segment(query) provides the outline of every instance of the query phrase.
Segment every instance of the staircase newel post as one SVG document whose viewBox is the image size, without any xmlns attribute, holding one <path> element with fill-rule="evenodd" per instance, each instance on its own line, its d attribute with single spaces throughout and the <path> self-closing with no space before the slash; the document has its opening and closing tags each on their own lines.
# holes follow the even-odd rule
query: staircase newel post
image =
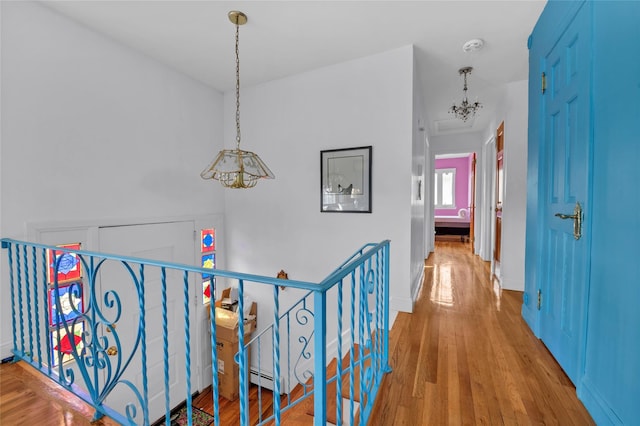
<svg viewBox="0 0 640 426">
<path fill-rule="evenodd" d="M 314 291 L 314 377 L 313 381 L 314 387 L 314 426 L 325 426 L 327 422 L 326 403 L 326 381 L 327 377 L 326 368 L 326 312 L 326 291 L 323 289 Z"/>
<path fill-rule="evenodd" d="M 237 361 L 239 365 L 239 387 L 240 409 L 240 422 L 241 426 L 249 426 L 249 401 L 247 373 L 248 366 L 247 353 L 245 346 L 244 333 L 244 279 L 238 279 L 238 313 L 239 317 L 238 322 L 238 348 Z"/>
<path fill-rule="evenodd" d="M 384 275 L 384 341 L 383 366 L 384 372 L 391 372 L 392 370 L 389 364 L 389 296 L 389 280 L 389 270 L 390 262 L 389 264 L 390 252 L 390 243 L 388 240 L 383 248 L 384 252 L 384 263 L 383 267 Z"/>
<path fill-rule="evenodd" d="M 279 306 L 279 286 L 275 285 L 273 288 L 274 307 L 273 340 L 274 383 L 273 394 L 273 408 L 274 422 L 276 426 L 280 426 L 281 422 L 280 391 L 280 379 L 281 375 L 280 370 L 280 329 Z"/>
</svg>

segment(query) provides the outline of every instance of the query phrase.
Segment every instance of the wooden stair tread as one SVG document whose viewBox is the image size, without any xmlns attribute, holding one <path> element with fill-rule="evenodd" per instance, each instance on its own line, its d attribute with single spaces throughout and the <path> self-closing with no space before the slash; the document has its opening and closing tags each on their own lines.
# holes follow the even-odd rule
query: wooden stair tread
<svg viewBox="0 0 640 426">
<path fill-rule="evenodd" d="M 350 363 L 350 353 L 347 353 L 343 359 L 342 363 L 343 377 L 341 391 L 342 397 L 346 399 L 350 399 L 350 374 L 348 370 Z M 354 393 L 353 400 L 360 403 L 360 364 L 356 364 L 354 367 Z M 355 343 L 354 348 L 354 360 L 356 363 L 359 359 L 360 354 L 359 345 Z M 365 358 L 364 362 L 365 369 L 371 366 L 371 358 Z M 365 349 L 364 354 L 365 357 L 368 355 L 369 351 Z"/>
<path fill-rule="evenodd" d="M 326 395 L 327 405 L 326 409 L 327 417 L 327 421 L 336 424 L 336 413 L 337 409 L 336 404 L 337 394 L 335 381 L 326 385 Z M 314 416 L 314 393 L 302 403 L 305 407 L 307 415 Z M 327 367 L 326 377 L 329 378 L 336 376 L 337 372 L 337 361 L 334 357 Z"/>
<path fill-rule="evenodd" d="M 297 405 L 282 413 L 281 418 L 281 423 L 289 425 L 312 425 L 314 413 L 314 394 L 312 394 Z M 337 403 L 338 395 L 336 387 L 336 381 L 334 380 L 326 386 L 326 393 L 327 405 L 326 409 L 327 417 L 327 421 L 333 424 L 337 424 Z M 349 399 L 350 377 L 348 370 L 350 362 L 350 350 L 344 355 L 341 363 L 342 373 L 342 379 L 340 385 L 340 401 L 342 404 L 342 398 Z M 354 401 L 360 403 L 360 365 L 354 366 Z M 303 385 L 298 383 L 290 393 L 289 399 L 292 403 L 303 397 L 304 392 Z M 326 376 L 328 380 L 337 377 L 337 359 L 333 358 L 327 367 L 327 371 Z M 360 356 L 359 344 L 354 346 L 354 358 L 357 362 Z M 313 389 L 313 378 L 310 378 L 306 384 L 309 390 Z M 364 362 L 365 368 L 371 365 L 371 358 L 366 358 Z M 359 418 L 359 407 L 355 413 L 355 424 L 358 424 Z M 370 352 L 366 349 L 365 356 Z M 286 399 L 283 399 L 283 404 L 286 404 Z M 273 424 L 272 421 L 267 424 Z M 346 415 L 349 415 L 348 410 Z"/>
</svg>

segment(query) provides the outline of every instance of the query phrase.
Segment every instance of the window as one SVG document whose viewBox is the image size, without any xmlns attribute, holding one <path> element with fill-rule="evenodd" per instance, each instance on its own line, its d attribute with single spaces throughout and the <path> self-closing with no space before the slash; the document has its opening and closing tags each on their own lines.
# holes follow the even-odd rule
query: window
<svg viewBox="0 0 640 426">
<path fill-rule="evenodd" d="M 455 199 L 455 182 L 456 168 L 448 168 L 446 169 L 436 169 L 434 176 L 434 208 L 456 208 Z"/>
<path fill-rule="evenodd" d="M 213 228 L 201 229 L 201 266 L 204 268 L 215 269 L 216 260 L 215 257 L 215 229 Z M 203 304 L 210 303 L 212 295 L 211 292 L 211 285 L 210 285 L 212 276 L 207 274 L 202 274 L 203 298 Z"/>
<path fill-rule="evenodd" d="M 80 354 L 83 348 L 82 336 L 84 331 L 84 324 L 82 317 L 85 308 L 84 304 L 82 266 L 79 257 L 76 253 L 56 252 L 47 249 L 47 279 L 49 324 L 50 354 L 51 365 L 56 366 L 59 362 L 66 363 L 74 360 L 73 353 Z M 57 245 L 66 249 L 81 250 L 81 243 Z"/>
</svg>

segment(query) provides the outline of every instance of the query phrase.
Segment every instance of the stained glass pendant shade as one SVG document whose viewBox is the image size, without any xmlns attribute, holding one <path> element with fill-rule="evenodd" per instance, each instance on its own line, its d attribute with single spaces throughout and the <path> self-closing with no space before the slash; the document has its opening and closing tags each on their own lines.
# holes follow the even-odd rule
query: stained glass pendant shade
<svg viewBox="0 0 640 426">
<path fill-rule="evenodd" d="M 247 23 L 247 17 L 244 13 L 237 11 L 231 11 L 228 16 L 230 21 L 235 24 L 236 30 L 235 43 L 236 65 L 236 148 L 222 150 L 206 168 L 201 174 L 202 179 L 214 179 L 219 181 L 224 187 L 237 189 L 254 187 L 259 180 L 264 178 L 273 179 L 275 176 L 257 154 L 249 151 L 240 150 L 240 113 L 239 90 L 240 86 L 239 75 L 239 26 Z"/>
</svg>

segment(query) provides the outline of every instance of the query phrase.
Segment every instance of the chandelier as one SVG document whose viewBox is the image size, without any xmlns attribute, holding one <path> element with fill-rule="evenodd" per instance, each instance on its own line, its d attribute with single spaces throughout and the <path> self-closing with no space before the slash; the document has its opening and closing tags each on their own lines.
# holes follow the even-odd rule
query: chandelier
<svg viewBox="0 0 640 426">
<path fill-rule="evenodd" d="M 239 26 L 247 23 L 247 17 L 244 13 L 237 11 L 230 11 L 228 14 L 229 20 L 236 26 L 235 41 L 236 75 L 236 149 L 222 149 L 211 163 L 200 174 L 203 179 L 214 179 L 220 181 L 223 187 L 230 188 L 253 188 L 259 179 L 272 179 L 276 177 L 256 153 L 240 149 L 241 134 L 240 129 L 240 100 L 239 57 Z"/>
<path fill-rule="evenodd" d="M 470 74 L 473 69 L 472 67 L 464 67 L 459 70 L 459 74 L 464 76 L 463 99 L 460 105 L 453 104 L 449 111 L 449 112 L 453 114 L 458 118 L 465 122 L 471 117 L 475 115 L 476 113 L 483 106 L 476 100 L 473 104 L 469 103 L 467 96 L 467 75 Z"/>
</svg>

